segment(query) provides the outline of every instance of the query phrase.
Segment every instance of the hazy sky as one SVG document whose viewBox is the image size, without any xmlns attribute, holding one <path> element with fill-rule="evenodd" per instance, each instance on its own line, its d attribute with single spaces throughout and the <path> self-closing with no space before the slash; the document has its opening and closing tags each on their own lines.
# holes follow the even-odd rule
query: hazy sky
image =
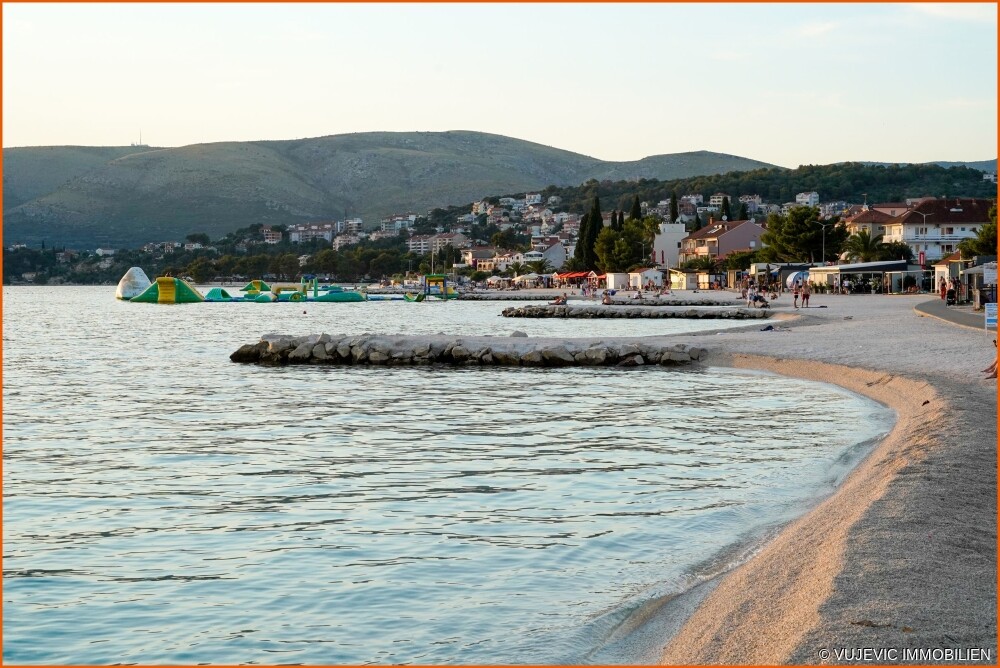
<svg viewBox="0 0 1000 668">
<path fill-rule="evenodd" d="M 158 147 L 218 141 L 297 138 L 366 131 L 475 130 L 520 138 L 608 160 L 632 160 L 655 154 L 710 149 L 790 167 L 850 160 L 911 162 L 990 159 L 997 156 L 997 10 L 994 4 L 759 4 L 3 4 L 3 146 L 52 145 L 126 145 L 139 140 Z"/>
</svg>

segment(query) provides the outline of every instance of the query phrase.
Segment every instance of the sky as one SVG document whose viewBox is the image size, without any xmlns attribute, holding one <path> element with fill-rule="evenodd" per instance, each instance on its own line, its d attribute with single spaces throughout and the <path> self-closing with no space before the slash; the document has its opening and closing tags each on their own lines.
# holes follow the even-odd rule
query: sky
<svg viewBox="0 0 1000 668">
<path fill-rule="evenodd" d="M 743 156 L 787 167 L 855 160 L 895 162 L 967 161 L 997 158 L 997 5 L 985 4 L 590 4 L 61 4 L 3 4 L 3 146 L 76 145 L 125 146 L 138 141 L 166 148 L 208 142 L 303 138 L 356 132 L 472 130 L 510 136 L 606 160 L 625 161 L 660 154 L 704 150 Z"/>
</svg>

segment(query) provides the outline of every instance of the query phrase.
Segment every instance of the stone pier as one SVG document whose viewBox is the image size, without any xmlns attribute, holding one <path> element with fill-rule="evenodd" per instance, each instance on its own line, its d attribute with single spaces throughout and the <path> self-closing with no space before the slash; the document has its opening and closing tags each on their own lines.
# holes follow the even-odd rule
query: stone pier
<svg viewBox="0 0 1000 668">
<path fill-rule="evenodd" d="M 635 367 L 652 364 L 667 366 L 691 363 L 704 357 L 705 350 L 696 346 L 637 338 L 581 339 L 530 338 L 516 331 L 512 336 L 433 336 L 316 334 L 305 336 L 266 334 L 256 343 L 243 345 L 229 357 L 233 362 L 271 365 L 310 364 L 401 366 L 440 364 L 470 366 L 513 366 L 536 367 L 599 366 Z"/>
</svg>

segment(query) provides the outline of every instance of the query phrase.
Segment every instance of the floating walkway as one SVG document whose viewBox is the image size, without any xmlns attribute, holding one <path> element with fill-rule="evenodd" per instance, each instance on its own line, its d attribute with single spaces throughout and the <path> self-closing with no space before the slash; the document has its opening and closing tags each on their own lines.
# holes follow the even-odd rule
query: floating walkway
<svg viewBox="0 0 1000 668">
<path fill-rule="evenodd" d="M 605 305 L 601 304 L 580 306 L 570 305 L 561 306 L 553 305 L 532 305 L 506 308 L 500 313 L 506 318 L 639 318 L 648 319 L 671 318 L 700 319 L 765 319 L 772 313 L 767 309 L 756 309 L 728 306 L 711 308 L 701 307 L 682 307 L 666 308 L 662 306 L 643 306 Z"/>
<path fill-rule="evenodd" d="M 633 367 L 655 364 L 666 366 L 689 364 L 704 357 L 705 349 L 696 346 L 652 341 L 639 338 L 615 339 L 577 339 L 529 338 L 516 331 L 511 337 L 479 336 L 473 337 L 378 335 L 366 334 L 357 336 L 320 334 L 299 337 L 274 334 L 264 335 L 259 342 L 242 346 L 229 357 L 233 362 L 270 365 L 307 364 L 401 366 L 440 364 L 470 366 L 512 366 L 535 367 L 600 366 Z"/>
</svg>

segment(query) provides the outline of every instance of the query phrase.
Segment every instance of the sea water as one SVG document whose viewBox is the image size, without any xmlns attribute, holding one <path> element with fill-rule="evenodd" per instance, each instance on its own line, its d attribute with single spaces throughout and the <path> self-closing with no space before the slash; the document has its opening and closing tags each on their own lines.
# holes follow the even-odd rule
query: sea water
<svg viewBox="0 0 1000 668">
<path fill-rule="evenodd" d="M 359 663 L 582 663 L 599 651 L 629 615 L 653 599 L 685 591 L 731 563 L 718 555 L 737 554 L 820 500 L 893 424 L 891 410 L 831 385 L 731 369 L 596 369 L 261 367 L 229 363 L 230 352 L 268 332 L 508 334 L 514 329 L 547 336 L 652 335 L 730 326 L 736 323 L 671 320 L 511 320 L 497 317 L 504 304 L 490 302 L 147 305 L 115 301 L 112 288 L 4 288 L 3 335 L 4 518 L 4 662 L 25 664 Z"/>
</svg>

